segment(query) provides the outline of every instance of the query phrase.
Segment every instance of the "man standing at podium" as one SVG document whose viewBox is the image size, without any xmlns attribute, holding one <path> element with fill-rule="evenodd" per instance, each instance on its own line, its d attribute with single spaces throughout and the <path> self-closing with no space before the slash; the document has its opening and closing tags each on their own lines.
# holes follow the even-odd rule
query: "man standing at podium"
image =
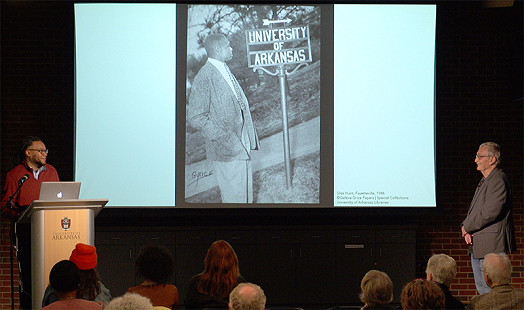
<svg viewBox="0 0 524 310">
<path fill-rule="evenodd" d="M 33 201 L 38 199 L 42 182 L 59 181 L 59 177 L 55 168 L 51 165 L 47 163 L 48 150 L 40 138 L 33 136 L 29 136 L 23 140 L 19 155 L 19 164 L 7 173 L 4 189 L 4 193 L 2 197 L 2 206 L 8 208 L 7 204 L 20 185 L 22 186 L 18 194 L 14 197 L 12 203 L 13 213 L 17 218 Z M 8 212 L 7 209 L 4 214 Z"/>
<path fill-rule="evenodd" d="M 59 177 L 55 168 L 51 165 L 47 163 L 48 150 L 42 140 L 35 136 L 30 136 L 23 139 L 19 155 L 19 164 L 7 173 L 1 201 L 2 209 L 2 214 L 16 219 L 33 201 L 38 199 L 42 182 L 59 181 Z M 17 257 L 19 262 L 21 283 L 20 290 L 20 305 L 21 309 L 31 309 L 32 305 L 31 296 L 31 241 L 30 224 L 18 224 L 16 229 L 17 239 Z M 15 194 L 20 186 L 19 193 Z"/>
</svg>

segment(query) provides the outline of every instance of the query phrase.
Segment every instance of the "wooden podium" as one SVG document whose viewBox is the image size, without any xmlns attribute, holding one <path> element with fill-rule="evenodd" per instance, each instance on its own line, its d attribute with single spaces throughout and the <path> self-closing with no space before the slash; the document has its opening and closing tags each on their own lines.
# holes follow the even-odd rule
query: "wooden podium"
<svg viewBox="0 0 524 310">
<path fill-rule="evenodd" d="M 71 253 L 77 243 L 82 243 L 94 245 L 94 218 L 108 202 L 108 200 L 75 200 L 63 200 L 49 201 L 37 200 L 33 202 L 20 218 L 19 223 L 31 222 L 31 267 L 32 305 L 35 310 L 41 308 L 41 304 L 44 293 L 49 281 L 49 274 L 52 267 L 59 261 L 69 259 Z"/>
</svg>

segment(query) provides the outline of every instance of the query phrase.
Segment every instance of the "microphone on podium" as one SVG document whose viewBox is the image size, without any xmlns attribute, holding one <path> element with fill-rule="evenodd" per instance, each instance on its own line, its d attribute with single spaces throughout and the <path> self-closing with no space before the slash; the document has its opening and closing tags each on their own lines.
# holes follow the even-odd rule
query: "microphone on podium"
<svg viewBox="0 0 524 310">
<path fill-rule="evenodd" d="M 18 183 L 18 187 L 17 189 L 6 204 L 2 209 L 0 214 L 4 214 L 5 210 L 9 209 L 10 211 L 9 217 L 10 216 L 12 215 L 12 211 L 11 209 L 13 205 L 13 200 L 14 198 L 20 190 L 25 181 L 27 181 L 28 180 L 30 176 L 29 174 L 25 174 L 24 176 L 19 179 Z"/>
<path fill-rule="evenodd" d="M 19 186 L 23 184 L 26 180 L 28 180 L 30 176 L 29 174 L 25 174 L 23 177 L 22 176 L 18 182 L 18 184 Z"/>
</svg>

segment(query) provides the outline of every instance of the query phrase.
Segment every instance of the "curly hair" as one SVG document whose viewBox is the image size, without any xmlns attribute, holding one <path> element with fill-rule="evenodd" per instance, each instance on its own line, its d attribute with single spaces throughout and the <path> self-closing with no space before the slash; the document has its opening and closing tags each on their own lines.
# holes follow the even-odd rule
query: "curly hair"
<svg viewBox="0 0 524 310">
<path fill-rule="evenodd" d="M 406 284 L 403 289 L 401 295 L 401 301 L 402 309 L 406 310 L 415 309 L 419 310 L 423 309 L 427 310 L 434 309 L 444 309 L 445 305 L 445 295 L 439 286 L 434 282 L 421 279 L 416 279 Z"/>
<path fill-rule="evenodd" d="M 144 249 L 135 262 L 136 268 L 136 274 L 156 283 L 157 284 L 168 284 L 173 277 L 174 273 L 174 262 L 170 253 L 163 249 L 157 246 L 149 246 Z"/>
<path fill-rule="evenodd" d="M 198 292 L 212 296 L 220 297 L 227 299 L 230 293 L 238 283 L 240 275 L 238 258 L 235 252 L 229 243 L 223 240 L 219 240 L 214 242 L 210 247 L 207 252 L 204 262 L 205 267 L 203 272 L 199 274 L 199 281 L 197 287 Z"/>
<path fill-rule="evenodd" d="M 56 291 L 59 296 L 62 294 L 72 292 L 77 289 L 80 279 L 79 271 L 76 265 L 72 262 L 68 260 L 62 260 L 55 264 L 50 271 L 49 280 L 52 288 Z"/>
<path fill-rule="evenodd" d="M 135 293 L 127 293 L 122 296 L 114 298 L 107 306 L 105 309 L 108 310 L 134 310 L 138 309 L 145 310 L 155 310 L 149 298 L 140 295 Z"/>
</svg>

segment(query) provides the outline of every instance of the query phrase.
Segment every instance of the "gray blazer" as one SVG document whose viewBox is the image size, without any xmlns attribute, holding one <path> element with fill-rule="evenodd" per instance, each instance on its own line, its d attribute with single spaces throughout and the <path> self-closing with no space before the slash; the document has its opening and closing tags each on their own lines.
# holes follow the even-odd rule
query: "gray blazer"
<svg viewBox="0 0 524 310">
<path fill-rule="evenodd" d="M 489 253 L 510 253 L 516 251 L 516 244 L 512 212 L 512 200 L 511 189 L 505 173 L 499 168 L 495 168 L 488 177 L 479 183 L 469 208 L 467 216 L 462 224 L 467 232 L 473 235 L 473 243 L 470 247 L 470 253 L 473 253 L 473 258 L 482 258 Z"/>
<path fill-rule="evenodd" d="M 199 130 L 205 138 L 207 159 L 215 161 L 229 161 L 237 159 L 250 159 L 249 151 L 242 142 L 242 130 L 246 131 L 250 140 L 251 149 L 258 149 L 259 142 L 256 130 L 254 127 L 249 108 L 248 101 L 243 92 L 241 94 L 246 106 L 246 111 L 242 112 L 236 95 L 227 82 L 218 70 L 213 64 L 206 62 L 195 77 L 191 89 L 187 114 L 188 120 L 193 127 Z"/>
</svg>

